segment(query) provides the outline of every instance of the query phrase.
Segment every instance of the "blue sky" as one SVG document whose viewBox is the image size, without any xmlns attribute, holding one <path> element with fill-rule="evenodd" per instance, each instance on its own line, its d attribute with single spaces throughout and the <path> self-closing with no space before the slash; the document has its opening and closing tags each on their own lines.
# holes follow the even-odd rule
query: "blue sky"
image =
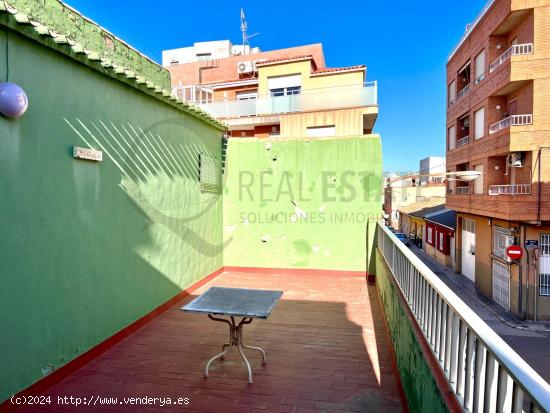
<svg viewBox="0 0 550 413">
<path fill-rule="evenodd" d="M 240 7 L 244 8 L 248 22 L 249 34 L 260 32 L 259 36 L 252 39 L 251 44 L 265 50 L 322 42 L 328 67 L 367 64 L 367 79 L 379 81 L 380 114 L 374 130 L 382 135 L 384 155 L 384 169 L 390 171 L 417 170 L 420 158 L 430 155 L 445 155 L 445 66 L 448 55 L 463 34 L 467 23 L 472 22 L 487 0 L 449 1 L 435 0 L 421 1 L 399 0 L 393 1 L 314 1 L 281 0 L 269 3 L 255 0 L 195 1 L 159 0 L 155 1 L 67 0 L 69 4 L 158 62 L 161 58 L 161 50 L 187 46 L 196 41 L 228 39 L 240 43 Z"/>
</svg>

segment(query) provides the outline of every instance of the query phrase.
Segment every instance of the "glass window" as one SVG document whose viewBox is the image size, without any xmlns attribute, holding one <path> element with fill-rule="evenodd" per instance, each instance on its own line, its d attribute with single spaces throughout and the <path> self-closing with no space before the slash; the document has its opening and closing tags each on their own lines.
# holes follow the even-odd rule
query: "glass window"
<svg viewBox="0 0 550 413">
<path fill-rule="evenodd" d="M 455 149 L 456 145 L 456 126 L 454 125 L 450 127 L 448 131 L 448 140 L 449 150 L 451 150 Z"/>
<path fill-rule="evenodd" d="M 484 108 L 481 108 L 475 112 L 475 139 L 479 139 L 483 137 L 485 133 L 484 134 L 485 128 L 485 117 Z"/>
<path fill-rule="evenodd" d="M 453 104 L 455 102 L 456 98 L 456 82 L 454 79 L 450 84 L 448 90 L 448 102 L 449 104 Z"/>
<path fill-rule="evenodd" d="M 296 95 L 301 93 L 301 86 L 294 86 L 290 87 L 280 88 L 271 89 L 270 92 L 271 96 L 274 97 L 281 96 Z"/>
<path fill-rule="evenodd" d="M 494 226 L 493 239 L 493 253 L 494 255 L 504 259 L 506 256 L 507 240 L 510 235 L 510 229 L 497 226 Z"/>
<path fill-rule="evenodd" d="M 484 50 L 478 54 L 475 59 L 475 74 L 476 78 L 475 82 L 476 84 L 482 81 L 484 77 L 485 69 L 485 50 Z"/>
</svg>

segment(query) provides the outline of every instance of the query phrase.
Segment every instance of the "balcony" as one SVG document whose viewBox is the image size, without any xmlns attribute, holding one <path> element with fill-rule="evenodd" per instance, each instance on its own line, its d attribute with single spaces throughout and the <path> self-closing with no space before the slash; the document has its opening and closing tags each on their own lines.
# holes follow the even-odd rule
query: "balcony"
<svg viewBox="0 0 550 413">
<path fill-rule="evenodd" d="M 463 97 L 470 92 L 470 84 L 468 84 L 464 87 L 457 93 L 455 98 L 449 101 L 449 107 L 453 106 L 454 105 Z"/>
<path fill-rule="evenodd" d="M 224 101 L 207 103 L 198 103 L 198 106 L 213 116 L 222 119 L 254 116 L 271 115 L 329 109 L 336 109 L 371 106 L 377 106 L 377 82 L 368 82 L 362 87 L 341 87 L 307 90 L 303 90 L 301 94 L 269 97 L 261 97 L 257 99 Z"/>
<path fill-rule="evenodd" d="M 182 313 L 179 308 L 196 296 L 188 297 L 107 352 L 46 392 L 54 399 L 59 395 L 98 395 L 102 398 L 118 398 L 122 405 L 123 397 L 153 397 L 190 398 L 190 404 L 186 406 L 103 406 L 92 409 L 131 412 L 147 411 L 242 412 L 347 411 L 403 411 L 403 401 L 399 396 L 398 378 L 392 365 L 391 344 L 383 321 L 384 315 L 376 287 L 365 283 L 365 276 L 338 276 L 319 273 L 306 274 L 298 273 L 233 272 L 227 271 L 195 292 L 198 296 L 213 286 L 281 290 L 285 293 L 268 320 L 255 321 L 244 329 L 245 339 L 264 348 L 267 354 L 267 364 L 261 365 L 261 358 L 254 352 L 246 351 L 253 369 L 253 384 L 247 384 L 246 372 L 236 351 L 230 351 L 223 360 L 211 364 L 208 380 L 204 378 L 204 363 L 220 350 L 221 346 L 227 339 L 227 328 L 209 320 L 206 315 Z M 74 406 L 58 407 L 57 412 L 75 411 Z"/>
<path fill-rule="evenodd" d="M 524 114 L 522 115 L 513 115 L 506 118 L 489 126 L 489 133 L 492 134 L 497 132 L 503 129 L 508 128 L 512 126 L 517 126 L 532 125 L 532 114 Z"/>
<path fill-rule="evenodd" d="M 511 59 L 512 56 L 519 55 L 525 55 L 533 53 L 533 43 L 527 43 L 525 44 L 513 45 L 503 53 L 494 61 L 490 64 L 489 69 L 489 73 L 493 72 L 499 67 Z"/>
<path fill-rule="evenodd" d="M 484 411 L 509 412 L 531 411 L 535 412 L 550 411 L 550 386 L 499 336 L 436 275 L 383 225 L 379 225 L 377 233 L 377 281 L 384 302 L 393 288 L 397 290 L 408 313 L 415 321 L 427 345 L 458 404 L 458 409 L 469 412 Z"/>
<path fill-rule="evenodd" d="M 488 195 L 531 195 L 531 190 L 532 184 L 513 184 L 511 185 L 489 185 Z"/>
<path fill-rule="evenodd" d="M 458 139 L 456 143 L 456 147 L 458 148 L 465 145 L 469 143 L 469 136 L 465 136 L 465 137 Z"/>
</svg>

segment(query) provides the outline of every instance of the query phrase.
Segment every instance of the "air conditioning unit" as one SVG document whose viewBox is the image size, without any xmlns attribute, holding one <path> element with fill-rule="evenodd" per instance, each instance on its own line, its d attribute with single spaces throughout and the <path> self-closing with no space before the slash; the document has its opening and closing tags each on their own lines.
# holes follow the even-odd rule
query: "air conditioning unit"
<svg viewBox="0 0 550 413">
<path fill-rule="evenodd" d="M 515 153 L 511 153 L 508 159 L 509 159 L 509 166 L 519 168 L 524 166 L 523 152 L 513 152 Z"/>
<path fill-rule="evenodd" d="M 237 70 L 239 74 L 244 73 L 250 73 L 254 71 L 254 69 L 253 65 L 251 61 L 245 61 L 243 62 L 239 62 L 237 65 Z"/>
<path fill-rule="evenodd" d="M 463 123 L 464 127 L 469 127 L 470 125 L 470 119 L 468 118 L 466 118 Z"/>
</svg>

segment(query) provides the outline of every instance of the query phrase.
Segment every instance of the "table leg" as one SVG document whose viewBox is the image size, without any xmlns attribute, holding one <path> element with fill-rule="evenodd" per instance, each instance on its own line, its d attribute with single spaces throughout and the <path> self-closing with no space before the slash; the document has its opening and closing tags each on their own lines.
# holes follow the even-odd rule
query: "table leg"
<svg viewBox="0 0 550 413">
<path fill-rule="evenodd" d="M 243 343 L 243 325 L 252 323 L 252 318 L 243 318 L 238 324 L 232 316 L 229 320 L 208 315 L 209 318 L 215 321 L 223 322 L 229 325 L 229 343 L 222 344 L 222 351 L 210 359 L 207 363 L 205 369 L 205 377 L 208 377 L 208 371 L 211 363 L 217 359 L 223 360 L 225 355 L 232 347 L 236 347 L 243 362 L 247 368 L 248 376 L 248 381 L 251 385 L 253 381 L 252 376 L 252 370 L 249 362 L 244 353 L 243 348 L 254 350 L 258 351 L 262 353 L 262 364 L 266 364 L 266 355 L 264 350 L 259 347 L 252 346 L 248 346 Z"/>
</svg>

